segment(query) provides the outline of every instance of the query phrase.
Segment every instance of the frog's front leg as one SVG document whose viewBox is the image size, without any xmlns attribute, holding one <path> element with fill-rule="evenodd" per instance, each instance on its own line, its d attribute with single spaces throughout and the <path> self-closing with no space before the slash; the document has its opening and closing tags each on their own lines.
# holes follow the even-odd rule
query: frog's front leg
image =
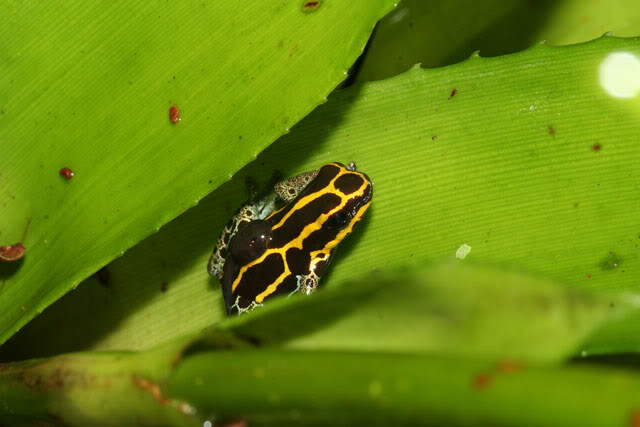
<svg viewBox="0 0 640 427">
<path fill-rule="evenodd" d="M 304 295 L 309 295 L 314 292 L 317 288 L 319 283 L 320 278 L 318 276 L 315 272 L 311 272 L 305 275 L 297 275 L 297 288 L 288 295 L 290 296 L 299 292 Z"/>
<path fill-rule="evenodd" d="M 330 254 L 324 251 L 318 251 L 312 254 L 312 258 L 309 264 L 309 268 L 307 274 L 296 275 L 297 283 L 296 289 L 289 294 L 289 296 L 299 292 L 304 295 L 309 295 L 314 292 L 315 292 L 319 284 L 320 278 L 323 274 L 329 262 Z"/>
<path fill-rule="evenodd" d="M 259 212 L 255 205 L 250 204 L 246 204 L 239 209 L 226 225 L 217 241 L 216 245 L 209 260 L 207 269 L 210 275 L 221 279 L 223 271 L 224 264 L 229 251 L 229 246 L 231 239 L 237 232 L 241 226 L 247 224 L 258 216 Z"/>
</svg>

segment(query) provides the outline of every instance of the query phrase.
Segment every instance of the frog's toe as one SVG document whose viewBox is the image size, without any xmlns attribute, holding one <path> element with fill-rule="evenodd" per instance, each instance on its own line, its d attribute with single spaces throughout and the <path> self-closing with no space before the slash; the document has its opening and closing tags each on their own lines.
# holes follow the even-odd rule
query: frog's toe
<svg viewBox="0 0 640 427">
<path fill-rule="evenodd" d="M 238 295 L 235 300 L 234 304 L 230 306 L 227 306 L 227 314 L 229 315 L 235 313 L 239 315 L 253 311 L 257 307 L 264 306 L 261 304 Z"/>
</svg>

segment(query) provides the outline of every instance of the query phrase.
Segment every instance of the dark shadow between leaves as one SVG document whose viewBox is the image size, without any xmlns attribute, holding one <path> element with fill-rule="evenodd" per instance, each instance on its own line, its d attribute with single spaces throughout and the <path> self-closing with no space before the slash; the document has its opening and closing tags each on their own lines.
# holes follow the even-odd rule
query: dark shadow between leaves
<svg viewBox="0 0 640 427">
<path fill-rule="evenodd" d="M 611 367 L 623 368 L 638 371 L 640 368 L 640 355 L 633 353 L 623 353 L 619 354 L 606 354 L 581 357 L 575 357 L 568 362 L 572 365 L 590 366 Z"/>
<path fill-rule="evenodd" d="M 442 64 L 453 64 L 466 60 L 473 52 L 479 51 L 481 57 L 491 57 L 514 53 L 527 49 L 535 43 L 540 41 L 539 36 L 541 30 L 552 15 L 554 11 L 562 2 L 547 0 L 520 1 L 510 13 L 490 26 L 484 31 L 474 37 L 465 46 L 449 55 Z"/>
</svg>

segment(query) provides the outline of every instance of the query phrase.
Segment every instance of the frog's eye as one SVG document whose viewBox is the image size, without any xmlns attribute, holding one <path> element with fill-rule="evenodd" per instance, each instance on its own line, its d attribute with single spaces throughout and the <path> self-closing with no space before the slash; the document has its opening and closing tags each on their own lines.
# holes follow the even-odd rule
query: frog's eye
<svg viewBox="0 0 640 427">
<path fill-rule="evenodd" d="M 272 231 L 268 224 L 263 219 L 250 222 L 239 230 L 232 239 L 230 245 L 230 249 L 231 255 L 237 263 L 244 264 L 254 260 L 264 253 L 268 247 L 272 239 Z"/>
<path fill-rule="evenodd" d="M 336 228 L 341 229 L 348 225 L 351 220 L 351 216 L 347 212 L 343 210 L 338 212 L 332 216 L 327 220 L 326 225 L 331 228 Z"/>
</svg>

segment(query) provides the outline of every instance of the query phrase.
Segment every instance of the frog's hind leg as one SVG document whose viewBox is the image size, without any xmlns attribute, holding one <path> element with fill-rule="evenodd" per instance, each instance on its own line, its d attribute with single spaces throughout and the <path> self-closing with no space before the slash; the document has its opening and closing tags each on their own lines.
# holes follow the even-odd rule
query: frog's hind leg
<svg viewBox="0 0 640 427">
<path fill-rule="evenodd" d="M 241 296 L 237 296 L 233 305 L 227 306 L 227 315 L 230 315 L 236 313 L 239 315 L 253 311 L 256 307 L 261 307 L 264 305 L 253 301 L 251 301 Z"/>
<path fill-rule="evenodd" d="M 258 218 L 258 214 L 254 205 L 246 204 L 240 208 L 228 222 L 225 226 L 219 237 L 215 247 L 209 260 L 207 269 L 210 275 L 217 278 L 222 279 L 223 269 L 229 250 L 229 245 L 232 238 L 241 227 Z"/>
<path fill-rule="evenodd" d="M 318 174 L 319 170 L 312 170 L 281 181 L 274 185 L 274 191 L 280 199 L 286 203 L 288 203 L 295 199 L 302 191 Z"/>
<path fill-rule="evenodd" d="M 252 177 L 246 177 L 246 185 L 248 193 L 248 202 L 238 210 L 226 225 L 221 234 L 209 260 L 207 270 L 211 276 L 222 279 L 224 264 L 228 254 L 230 241 L 240 228 L 252 221 L 264 219 L 274 211 L 278 204 L 287 203 L 295 199 L 298 195 L 318 174 L 318 170 L 306 172 L 288 179 L 282 180 L 282 174 L 276 169 L 268 182 L 260 191 L 256 182 Z"/>
<path fill-rule="evenodd" d="M 275 209 L 276 197 L 270 189 L 283 177 L 279 171 L 274 171 L 267 185 L 260 192 L 254 179 L 250 177 L 246 177 L 246 186 L 248 193 L 248 202 L 239 209 L 228 222 L 219 237 L 208 263 L 207 269 L 210 275 L 219 279 L 222 279 L 225 261 L 228 254 L 230 241 L 240 228 L 252 221 L 265 218 Z"/>
</svg>

